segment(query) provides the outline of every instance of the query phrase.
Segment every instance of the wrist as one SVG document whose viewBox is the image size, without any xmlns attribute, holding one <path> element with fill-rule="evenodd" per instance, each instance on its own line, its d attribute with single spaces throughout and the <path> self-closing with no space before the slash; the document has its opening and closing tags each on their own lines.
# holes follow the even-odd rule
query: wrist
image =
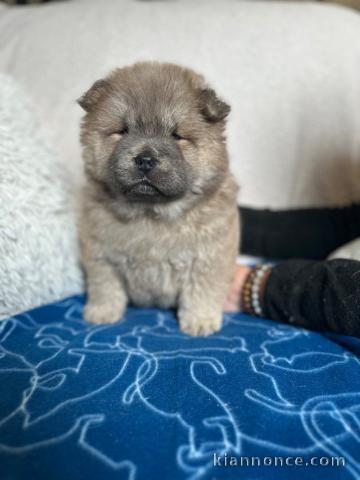
<svg viewBox="0 0 360 480">
<path fill-rule="evenodd" d="M 259 265 L 251 269 L 244 282 L 241 293 L 241 307 L 242 311 L 251 315 L 264 316 L 264 294 L 267 281 L 271 271 L 271 265 Z"/>
</svg>

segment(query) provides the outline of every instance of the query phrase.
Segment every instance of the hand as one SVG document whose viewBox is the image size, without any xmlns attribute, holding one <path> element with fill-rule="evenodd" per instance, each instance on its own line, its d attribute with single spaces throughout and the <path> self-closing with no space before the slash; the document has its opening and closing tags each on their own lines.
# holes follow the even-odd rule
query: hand
<svg viewBox="0 0 360 480">
<path fill-rule="evenodd" d="M 222 309 L 226 312 L 237 312 L 241 310 L 241 293 L 243 285 L 251 269 L 250 267 L 241 265 L 237 265 L 233 279 Z"/>
</svg>

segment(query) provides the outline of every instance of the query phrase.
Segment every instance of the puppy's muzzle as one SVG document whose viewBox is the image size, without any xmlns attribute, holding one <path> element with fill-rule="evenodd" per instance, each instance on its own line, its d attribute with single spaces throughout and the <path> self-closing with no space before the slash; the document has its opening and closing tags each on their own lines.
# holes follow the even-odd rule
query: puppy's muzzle
<svg viewBox="0 0 360 480">
<path fill-rule="evenodd" d="M 147 152 L 144 152 L 139 154 L 134 158 L 134 162 L 138 170 L 145 175 L 149 173 L 155 166 L 158 162 L 158 160 L 151 155 L 151 154 Z"/>
</svg>

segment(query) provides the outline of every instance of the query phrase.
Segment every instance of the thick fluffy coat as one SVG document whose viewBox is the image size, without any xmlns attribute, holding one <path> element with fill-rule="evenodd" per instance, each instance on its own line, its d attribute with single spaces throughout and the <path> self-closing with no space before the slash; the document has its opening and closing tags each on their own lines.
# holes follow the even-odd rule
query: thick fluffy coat
<svg viewBox="0 0 360 480">
<path fill-rule="evenodd" d="M 237 188 L 229 170 L 224 134 L 225 119 L 230 109 L 205 83 L 203 78 L 192 71 L 175 65 L 155 63 L 141 63 L 116 70 L 105 79 L 97 82 L 78 101 L 86 112 L 82 125 L 81 135 L 87 179 L 80 227 L 83 263 L 87 278 L 88 300 L 84 316 L 93 323 L 113 322 L 120 318 L 128 301 L 141 306 L 177 307 L 181 331 L 194 335 L 206 335 L 221 329 L 222 305 L 232 276 L 239 239 L 238 213 L 236 203 Z"/>
</svg>

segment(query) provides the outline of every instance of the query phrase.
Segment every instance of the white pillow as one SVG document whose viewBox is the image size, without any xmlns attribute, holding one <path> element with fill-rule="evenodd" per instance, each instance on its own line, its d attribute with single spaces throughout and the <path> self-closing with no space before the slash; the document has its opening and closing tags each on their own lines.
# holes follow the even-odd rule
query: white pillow
<svg viewBox="0 0 360 480">
<path fill-rule="evenodd" d="M 333 252 L 329 257 L 329 259 L 336 259 L 336 258 L 357 260 L 360 261 L 360 238 L 358 238 L 340 247 Z"/>
<path fill-rule="evenodd" d="M 0 318 L 82 291 L 82 279 L 80 267 L 71 176 L 64 172 L 64 167 L 45 143 L 31 110 L 31 105 L 10 77 L 0 74 Z"/>
</svg>

